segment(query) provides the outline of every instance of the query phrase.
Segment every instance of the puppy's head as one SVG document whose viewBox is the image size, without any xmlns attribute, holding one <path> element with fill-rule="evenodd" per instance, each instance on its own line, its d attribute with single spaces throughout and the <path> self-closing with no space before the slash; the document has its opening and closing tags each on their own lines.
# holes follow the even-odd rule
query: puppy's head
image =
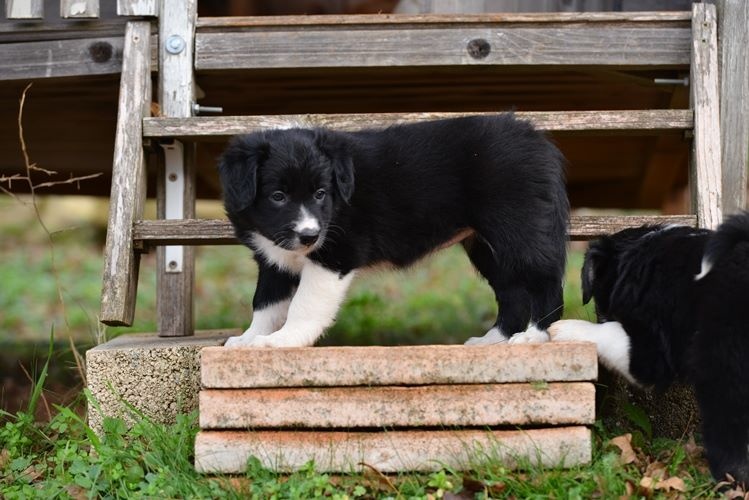
<svg viewBox="0 0 749 500">
<path fill-rule="evenodd" d="M 621 262 L 626 258 L 625 254 L 630 249 L 645 235 L 660 228 L 656 226 L 643 226 L 638 228 L 627 229 L 591 242 L 585 256 L 581 276 L 582 285 L 583 303 L 587 304 L 591 299 L 595 299 L 597 317 L 600 322 L 606 321 L 609 315 L 612 299 L 621 271 Z"/>
<path fill-rule="evenodd" d="M 339 207 L 351 199 L 354 187 L 353 162 L 343 135 L 323 130 L 289 129 L 262 132 L 234 137 L 220 159 L 218 168 L 224 195 L 224 203 L 227 215 L 234 226 L 239 239 L 248 245 L 253 233 L 258 233 L 277 246 L 286 250 L 308 253 L 322 246 L 333 216 Z"/>
</svg>

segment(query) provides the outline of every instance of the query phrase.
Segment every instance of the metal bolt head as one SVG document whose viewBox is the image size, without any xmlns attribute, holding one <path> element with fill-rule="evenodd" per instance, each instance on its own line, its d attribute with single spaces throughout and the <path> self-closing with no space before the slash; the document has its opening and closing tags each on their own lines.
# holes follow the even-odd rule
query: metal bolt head
<svg viewBox="0 0 749 500">
<path fill-rule="evenodd" d="M 177 35 L 172 35 L 167 38 L 165 44 L 165 48 L 168 53 L 173 54 L 178 54 L 182 52 L 185 48 L 186 44 L 184 40 L 181 36 Z"/>
</svg>

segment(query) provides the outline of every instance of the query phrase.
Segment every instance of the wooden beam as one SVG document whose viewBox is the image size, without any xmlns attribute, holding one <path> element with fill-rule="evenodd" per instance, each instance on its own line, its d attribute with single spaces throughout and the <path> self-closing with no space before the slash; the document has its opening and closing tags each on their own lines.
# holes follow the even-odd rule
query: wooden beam
<svg viewBox="0 0 749 500">
<path fill-rule="evenodd" d="M 158 16 L 158 9 L 159 5 L 158 0 L 117 0 L 117 14 L 120 16 Z"/>
<path fill-rule="evenodd" d="M 735 213 L 746 208 L 747 170 L 749 166 L 749 49 L 749 3 L 745 0 L 715 0 L 718 13 L 718 37 L 720 57 L 720 102 L 722 177 L 723 215 Z"/>
<path fill-rule="evenodd" d="M 5 0 L 6 7 L 5 12 L 6 18 L 10 20 L 19 19 L 43 19 L 44 15 L 44 4 L 43 0 Z"/>
<path fill-rule="evenodd" d="M 180 221 L 170 220 L 139 220 L 134 223 L 133 236 L 137 248 L 146 251 L 156 246 L 172 244 L 207 245 L 231 245 L 238 244 L 232 225 L 228 220 L 216 219 L 193 219 Z M 569 233 L 570 238 L 576 240 L 588 240 L 629 228 L 649 224 L 678 224 L 696 227 L 696 217 L 691 215 L 680 215 L 678 216 L 571 216 Z"/>
<path fill-rule="evenodd" d="M 689 63 L 690 31 L 688 27 L 642 27 L 627 25 L 586 26 L 583 22 L 560 26 L 511 26 L 501 25 L 435 26 L 385 25 L 362 28 L 343 26 L 319 28 L 313 26 L 261 28 L 234 32 L 198 32 L 196 39 L 196 70 L 212 70 L 275 68 L 428 66 L 477 65 L 577 67 L 594 65 L 639 68 L 686 68 Z"/>
<path fill-rule="evenodd" d="M 498 113 L 405 113 L 349 114 L 289 115 L 201 117 L 179 118 L 144 118 L 144 136 L 153 138 L 160 137 L 191 139 L 208 138 L 212 136 L 224 137 L 272 128 L 305 127 L 325 127 L 348 131 L 421 121 L 479 115 L 490 116 Z M 674 110 L 594 111 L 536 112 L 516 112 L 514 116 L 531 121 L 538 129 L 554 132 L 654 133 L 671 130 L 675 131 L 691 129 L 693 125 L 693 114 L 691 110 Z"/>
<path fill-rule="evenodd" d="M 197 14 L 197 0 L 178 2 L 171 0 L 161 0 L 159 24 L 159 101 L 162 114 L 167 117 L 184 118 L 192 116 L 192 106 L 195 101 L 195 88 L 193 74 L 194 33 Z M 194 332 L 193 303 L 194 273 L 194 248 L 188 246 L 169 249 L 171 255 L 177 255 L 182 267 L 173 267 L 167 261 L 165 248 L 160 248 L 157 255 L 157 310 L 160 336 L 191 336 Z M 182 205 L 182 217 L 189 219 L 195 217 L 195 143 L 185 144 L 178 175 L 183 187 L 178 188 Z M 158 211 L 161 218 L 166 216 L 166 205 L 181 202 L 168 198 L 165 186 L 169 181 L 162 170 L 159 181 Z"/>
<path fill-rule="evenodd" d="M 697 216 L 699 227 L 714 228 L 722 221 L 722 199 L 721 195 L 722 179 L 720 112 L 716 10 L 714 5 L 696 2 L 693 6 L 692 62 L 690 69 L 691 100 L 694 111 L 694 135 L 690 182 L 692 197 L 692 207 Z"/>
<path fill-rule="evenodd" d="M 133 222 L 142 218 L 146 189 L 145 159 L 142 144 L 142 118 L 149 114 L 151 99 L 151 80 L 150 73 L 151 51 L 150 22 L 129 22 L 126 28 L 114 155 L 108 226 L 104 255 L 104 267 L 100 321 L 110 325 L 131 325 L 134 317 L 140 256 L 134 249 L 133 232 Z"/>
<path fill-rule="evenodd" d="M 100 38 L 73 39 L 32 42 L 4 43 L 0 52 L 0 80 L 12 80 L 108 74 L 118 74 L 122 68 L 123 37 L 104 37 Z"/>
<path fill-rule="evenodd" d="M 85 19 L 98 18 L 100 14 L 100 9 L 99 0 L 60 0 L 60 16 L 63 18 Z"/>
<path fill-rule="evenodd" d="M 674 11 L 670 12 L 545 12 L 533 13 L 493 13 L 471 14 L 425 14 L 415 15 L 393 14 L 336 15 L 257 16 L 253 17 L 234 16 L 230 17 L 200 17 L 196 25 L 199 30 L 235 28 L 308 26 L 373 25 L 403 25 L 477 24 L 500 23 L 514 24 L 581 23 L 638 23 L 665 23 L 669 24 L 688 23 L 691 19 L 691 11 Z"/>
</svg>

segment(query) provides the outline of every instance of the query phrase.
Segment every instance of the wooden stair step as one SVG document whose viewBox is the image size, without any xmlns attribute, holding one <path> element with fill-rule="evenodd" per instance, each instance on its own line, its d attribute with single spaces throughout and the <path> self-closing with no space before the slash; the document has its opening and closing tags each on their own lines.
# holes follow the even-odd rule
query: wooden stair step
<svg viewBox="0 0 749 500">
<path fill-rule="evenodd" d="M 204 388 L 233 389 L 263 388 L 404 385 L 479 384 L 490 384 L 541 381 L 551 382 L 596 380 L 597 374 L 597 355 L 595 345 L 591 343 L 558 342 L 560 343 L 475 346 L 451 345 L 336 347 L 327 347 L 272 349 L 208 347 L 201 351 L 201 381 Z"/>
<path fill-rule="evenodd" d="M 224 219 L 186 219 L 182 220 L 139 220 L 133 224 L 133 235 L 134 247 L 143 251 L 148 251 L 152 248 L 161 245 L 229 245 L 240 244 L 235 236 L 233 227 L 229 221 Z M 574 240 L 588 240 L 629 228 L 643 225 L 670 224 L 696 227 L 698 218 L 694 215 L 656 216 L 572 216 L 570 220 L 569 237 Z"/>
<path fill-rule="evenodd" d="M 229 136 L 276 128 L 305 127 L 326 127 L 337 130 L 350 131 L 430 120 L 480 115 L 495 115 L 499 113 L 456 112 L 426 113 L 313 114 L 293 115 L 196 117 L 180 118 L 155 117 L 143 119 L 143 135 L 150 138 L 178 138 L 184 140 L 216 140 Z M 555 133 L 649 134 L 681 131 L 693 128 L 693 111 L 686 109 L 661 109 L 657 110 L 526 112 L 515 112 L 518 118 L 529 120 L 539 129 Z"/>
<path fill-rule="evenodd" d="M 245 473 L 248 458 L 256 456 L 263 466 L 277 472 L 292 472 L 298 470 L 311 460 L 315 460 L 315 469 L 319 472 L 346 472 L 358 471 L 370 466 L 383 473 L 406 471 L 434 471 L 446 467 L 466 471 L 487 460 L 502 462 L 507 467 L 514 468 L 520 459 L 542 467 L 572 467 L 589 463 L 591 459 L 592 442 L 590 430 L 583 426 L 543 429 L 497 431 L 471 430 L 410 431 L 365 432 L 297 431 L 202 431 L 197 434 L 195 445 L 195 466 L 199 473 Z"/>
<path fill-rule="evenodd" d="M 262 389 L 203 389 L 199 396 L 199 420 L 201 429 L 292 428 L 371 428 L 394 427 L 554 425 L 592 424 L 594 420 L 594 385 L 586 382 L 551 383 L 540 382 L 517 384 L 437 385 L 402 387 L 389 386 Z"/>
<path fill-rule="evenodd" d="M 264 20 L 201 19 L 196 29 L 195 66 L 197 71 L 269 68 L 312 68 L 479 65 L 530 66 L 600 66 L 634 68 L 685 68 L 690 64 L 691 38 L 690 12 L 674 13 L 619 13 L 615 15 L 568 14 L 518 15 L 503 14 L 480 16 L 403 16 L 391 15 L 369 16 L 286 16 Z M 471 41 L 481 40 L 482 50 L 471 50 Z"/>
</svg>

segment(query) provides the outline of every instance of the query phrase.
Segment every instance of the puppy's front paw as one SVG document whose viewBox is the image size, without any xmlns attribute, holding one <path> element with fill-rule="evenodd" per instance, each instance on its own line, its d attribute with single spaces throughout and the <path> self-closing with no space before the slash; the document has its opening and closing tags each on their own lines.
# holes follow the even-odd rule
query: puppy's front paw
<svg viewBox="0 0 749 500">
<path fill-rule="evenodd" d="M 509 344 L 531 344 L 544 343 L 549 341 L 549 336 L 547 332 L 534 326 L 530 326 L 526 331 L 514 334 L 508 341 Z"/>
<path fill-rule="evenodd" d="M 484 336 L 480 337 L 471 337 L 463 344 L 467 346 L 485 345 L 489 345 L 502 343 L 506 343 L 507 339 L 497 327 L 494 327 L 487 332 Z"/>
<path fill-rule="evenodd" d="M 249 345 L 256 347 L 306 347 L 312 345 L 311 343 L 306 343 L 303 338 L 298 335 L 293 335 L 282 329 L 266 336 L 257 336 L 250 341 Z"/>
<path fill-rule="evenodd" d="M 229 337 L 226 341 L 224 345 L 226 347 L 238 347 L 251 345 L 251 341 L 252 342 L 256 336 L 250 335 L 246 331 L 244 334 L 237 336 Z"/>
<path fill-rule="evenodd" d="M 552 341 L 573 341 L 580 340 L 588 331 L 593 323 L 583 320 L 560 320 L 555 322 L 549 326 L 548 331 Z"/>
</svg>

